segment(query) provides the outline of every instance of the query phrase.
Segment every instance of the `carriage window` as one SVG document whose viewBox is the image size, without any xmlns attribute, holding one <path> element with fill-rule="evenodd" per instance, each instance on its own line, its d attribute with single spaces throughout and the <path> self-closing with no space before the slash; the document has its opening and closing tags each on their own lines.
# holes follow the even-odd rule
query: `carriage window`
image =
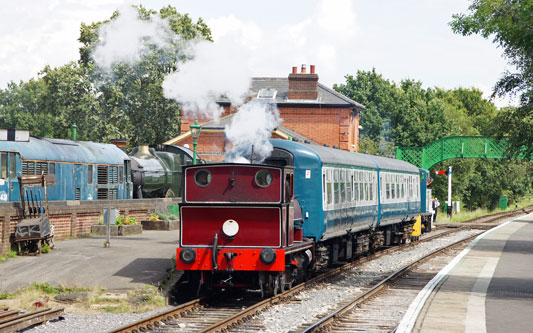
<svg viewBox="0 0 533 333">
<path fill-rule="evenodd" d="M 401 189 L 401 197 L 404 198 L 405 198 L 404 184 L 402 182 Z"/>
<path fill-rule="evenodd" d="M 7 153 L 1 153 L 1 157 L 0 155 L 1 161 L 1 178 L 6 179 L 7 177 L 7 155 L 8 157 Z"/>
<path fill-rule="evenodd" d="M 353 183 L 353 175 L 348 175 L 347 180 L 348 182 L 346 183 L 347 195 L 347 201 L 352 201 Z"/>
<path fill-rule="evenodd" d="M 364 186 L 365 190 L 365 198 L 363 199 L 368 200 L 369 200 L 368 191 L 368 183 L 363 184 L 366 186 Z"/>
<path fill-rule="evenodd" d="M 359 197 L 361 201 L 365 200 L 364 195 L 364 184 L 362 183 L 360 183 L 360 189 L 359 187 L 360 193 L 360 197 Z"/>
<path fill-rule="evenodd" d="M 272 182 L 272 175 L 270 171 L 265 169 L 261 169 L 263 170 L 258 171 L 255 176 L 255 181 L 257 185 L 263 188 L 265 188 L 269 186 Z M 209 175 L 209 179 L 208 183 L 209 183 L 211 178 L 210 173 Z M 203 170 L 206 171 L 207 173 L 207 170 Z"/>
<path fill-rule="evenodd" d="M 397 198 L 400 198 L 400 185 L 398 184 L 396 184 L 396 188 Z"/>
<path fill-rule="evenodd" d="M 50 163 L 49 166 L 49 174 L 55 175 L 55 163 Z"/>
<path fill-rule="evenodd" d="M 322 176 L 322 188 L 323 202 L 326 203 L 327 203 L 327 199 L 326 184 L 326 175 L 325 170 Z"/>
<path fill-rule="evenodd" d="M 204 169 L 200 169 L 202 170 L 197 171 L 194 178 L 195 180 L 195 182 L 198 186 L 203 187 L 208 186 L 211 181 L 211 176 L 210 172 Z M 256 175 L 256 183 L 257 181 L 257 174 Z M 258 173 L 262 171 L 264 170 L 262 170 L 258 172 Z"/>
<path fill-rule="evenodd" d="M 355 179 L 354 186 L 354 200 L 359 201 L 359 186 L 357 181 Z M 355 173 L 355 177 L 357 177 L 357 173 Z"/>
<path fill-rule="evenodd" d="M 332 204 L 333 197 L 333 193 L 332 191 L 333 187 L 331 182 L 328 182 L 327 185 L 328 196 L 327 200 L 328 204 Z"/>
<path fill-rule="evenodd" d="M 389 199 L 390 197 L 390 184 L 387 183 L 386 186 L 386 198 Z"/>
<path fill-rule="evenodd" d="M 16 178 L 16 154 L 14 153 L 9 153 L 10 166 L 9 169 L 10 170 L 9 174 L 10 178 Z"/>
<path fill-rule="evenodd" d="M 119 183 L 122 184 L 123 182 L 123 168 L 121 165 L 119 168 Z"/>
<path fill-rule="evenodd" d="M 335 204 L 339 203 L 340 198 L 339 189 L 339 184 L 340 183 L 336 182 L 334 184 L 334 202 Z"/>
<path fill-rule="evenodd" d="M 372 201 L 373 199 L 373 183 L 370 183 L 369 188 L 369 200 Z"/>
<path fill-rule="evenodd" d="M 88 180 L 88 184 L 92 184 L 93 182 L 93 165 L 88 165 L 88 176 L 87 174 Z M 50 166 L 54 165 L 55 164 L 50 164 Z"/>
<path fill-rule="evenodd" d="M 395 185 L 393 184 L 391 184 L 391 199 L 395 199 Z"/>
</svg>

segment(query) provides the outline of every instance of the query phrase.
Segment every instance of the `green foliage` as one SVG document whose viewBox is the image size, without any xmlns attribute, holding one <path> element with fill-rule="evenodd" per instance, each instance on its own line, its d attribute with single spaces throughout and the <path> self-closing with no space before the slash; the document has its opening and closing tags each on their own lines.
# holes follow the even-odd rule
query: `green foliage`
<svg viewBox="0 0 533 333">
<path fill-rule="evenodd" d="M 115 224 L 118 225 L 136 225 L 137 223 L 136 219 L 131 217 L 124 217 L 120 216 L 122 217 L 117 217 L 115 220 Z"/>
<path fill-rule="evenodd" d="M 94 49 L 98 40 L 99 28 L 107 22 L 116 18 L 120 14 L 114 11 L 109 20 L 88 24 L 82 23 L 79 40 L 81 44 L 79 61 L 70 63 L 57 68 L 46 67 L 39 73 L 39 77 L 26 82 L 15 83 L 11 82 L 6 89 L 0 90 L 0 128 L 12 128 L 27 129 L 36 136 L 72 139 L 72 125 L 76 123 L 78 130 L 78 140 L 107 142 L 111 139 L 121 138 L 127 140 L 130 148 L 141 143 L 157 144 L 179 134 L 180 107 L 174 102 L 164 98 L 161 84 L 165 75 L 176 69 L 175 59 L 187 60 L 181 56 L 184 46 L 177 43 L 165 50 L 154 49 L 151 53 L 145 54 L 137 64 L 119 64 L 112 69 L 110 75 L 106 75 L 97 68 L 91 58 L 91 53 Z M 168 6 L 159 10 L 159 15 L 168 20 L 172 30 L 180 36 L 181 40 L 212 39 L 210 30 L 200 18 L 196 23 L 186 14 L 180 14 L 174 7 Z M 138 6 L 139 17 L 149 20 L 158 12 Z"/>
<path fill-rule="evenodd" d="M 41 253 L 49 253 L 50 251 L 50 247 L 49 245 L 45 243 L 42 247 L 41 249 Z"/>
<path fill-rule="evenodd" d="M 453 20 L 450 24 L 454 32 L 464 35 L 478 34 L 485 38 L 491 38 L 503 51 L 510 64 L 516 68 L 516 72 L 505 72 L 495 86 L 495 95 L 503 95 L 507 94 L 520 96 L 520 107 L 505 109 L 493 122 L 493 133 L 500 136 L 507 135 L 511 136 L 511 148 L 513 153 L 533 157 L 533 90 L 533 26 L 532 22 L 533 2 L 529 0 L 525 1 L 507 0 L 472 0 L 468 14 L 458 14 L 453 16 Z"/>
<path fill-rule="evenodd" d="M 346 76 L 346 83 L 333 86 L 336 90 L 365 105 L 367 109 L 361 114 L 361 124 L 363 128 L 361 132 L 359 151 L 388 156 L 393 155 L 395 146 L 423 146 L 440 138 L 455 135 L 490 135 L 501 114 L 491 102 L 483 98 L 481 90 L 459 88 L 451 90 L 436 88 L 422 89 L 422 83 L 404 79 L 399 85 L 384 78 L 373 70 L 369 72 L 358 71 L 355 77 L 350 75 Z M 480 207 L 491 209 L 496 206 L 501 195 L 506 193 L 511 201 L 516 201 L 533 192 L 532 163 L 514 160 L 484 160 L 467 159 L 463 160 L 449 160 L 434 166 L 432 170 L 443 170 L 450 164 L 453 168 L 453 200 L 461 201 L 466 208 L 471 210 Z M 443 203 L 447 197 L 447 176 L 433 176 L 434 180 L 432 187 L 433 193 Z"/>
<path fill-rule="evenodd" d="M 166 221 L 175 220 L 179 218 L 175 215 L 169 212 L 165 211 L 156 211 L 150 218 L 150 220 L 155 221 Z"/>
</svg>

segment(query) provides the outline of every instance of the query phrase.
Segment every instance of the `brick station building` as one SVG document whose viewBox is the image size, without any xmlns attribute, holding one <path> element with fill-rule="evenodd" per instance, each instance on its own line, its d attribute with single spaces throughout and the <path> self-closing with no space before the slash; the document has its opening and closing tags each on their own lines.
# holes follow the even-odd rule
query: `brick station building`
<svg viewBox="0 0 533 333">
<path fill-rule="evenodd" d="M 303 64 L 300 73 L 295 66 L 287 78 L 253 78 L 249 92 L 248 100 L 256 99 L 266 101 L 271 100 L 276 104 L 283 122 L 272 133 L 272 137 L 285 139 L 292 138 L 302 141 L 308 140 L 310 142 L 350 151 L 358 151 L 359 126 L 360 112 L 364 110 L 364 106 L 329 88 L 319 83 L 319 78 L 315 71 L 315 66 L 312 65 L 308 74 Z M 216 102 L 225 110 L 217 123 L 206 119 L 197 118 L 202 129 L 197 148 L 198 155 L 204 159 L 214 161 L 221 161 L 226 153 L 231 150 L 231 143 L 226 138 L 224 132 L 225 125 L 230 123 L 237 110 L 233 108 L 228 100 L 222 99 Z M 179 145 L 188 144 L 192 149 L 193 145 L 190 128 L 195 119 L 181 118 L 181 135 L 164 143 Z"/>
</svg>

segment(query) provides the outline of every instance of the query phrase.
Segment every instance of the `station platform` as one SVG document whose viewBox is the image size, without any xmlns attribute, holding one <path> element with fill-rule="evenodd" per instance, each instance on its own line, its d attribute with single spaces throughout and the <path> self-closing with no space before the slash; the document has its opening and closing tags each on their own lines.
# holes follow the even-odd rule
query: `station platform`
<svg viewBox="0 0 533 333">
<path fill-rule="evenodd" d="M 58 241 L 55 242 L 55 249 L 49 253 L 36 256 L 22 256 L 10 259 L 0 264 L 0 294 L 14 291 L 21 287 L 25 287 L 35 282 L 59 285 L 86 287 L 102 287 L 108 290 L 126 290 L 133 289 L 147 285 L 155 285 L 164 278 L 168 270 L 173 266 L 172 257 L 175 256 L 179 234 L 179 230 L 163 231 L 156 231 L 148 230 L 139 235 L 112 237 L 109 249 L 104 247 L 105 237 L 99 236 Z"/>
<path fill-rule="evenodd" d="M 396 332 L 533 332 L 533 213 L 509 221 L 480 235 L 463 251 L 435 276 L 417 296 L 404 316 Z"/>
</svg>

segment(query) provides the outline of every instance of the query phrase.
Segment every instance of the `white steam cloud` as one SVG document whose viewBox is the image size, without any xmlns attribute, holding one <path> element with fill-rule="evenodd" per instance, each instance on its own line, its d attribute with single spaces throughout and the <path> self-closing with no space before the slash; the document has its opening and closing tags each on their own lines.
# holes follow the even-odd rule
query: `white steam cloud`
<svg viewBox="0 0 533 333">
<path fill-rule="evenodd" d="M 93 59 L 98 66 L 106 71 L 110 71 L 112 67 L 122 62 L 135 63 L 139 61 L 142 56 L 152 51 L 151 47 L 156 47 L 162 49 L 170 47 L 172 40 L 179 41 L 179 36 L 172 32 L 167 20 L 161 18 L 156 14 L 149 20 L 144 20 L 140 19 L 136 8 L 129 6 L 123 6 L 119 11 L 119 15 L 99 29 L 99 40 L 92 54 Z"/>
<path fill-rule="evenodd" d="M 251 156 L 253 146 L 253 162 L 260 163 L 272 152 L 272 145 L 267 141 L 271 136 L 271 131 L 277 127 L 281 122 L 277 108 L 273 105 L 248 100 L 251 81 L 249 58 L 249 50 L 242 45 L 242 37 L 234 34 L 229 34 L 212 43 L 204 41 L 193 45 L 193 59 L 181 65 L 177 71 L 167 76 L 163 82 L 164 96 L 175 100 L 183 105 L 184 116 L 190 119 L 198 118 L 218 120 L 224 111 L 216 102 L 223 97 L 228 99 L 233 107 L 238 109 L 230 125 L 225 127 L 226 137 L 234 146 L 224 159 L 228 162 L 250 162 L 243 156 Z"/>
<path fill-rule="evenodd" d="M 230 162 L 243 162 L 243 156 L 248 156 L 254 162 L 260 163 L 269 156 L 273 148 L 268 140 L 271 136 L 271 133 L 281 122 L 278 109 L 275 105 L 257 101 L 248 103 L 240 107 L 238 112 L 234 117 L 231 124 L 225 127 L 225 131 L 227 138 L 233 143 L 233 148 L 226 156 L 225 161 Z"/>
<path fill-rule="evenodd" d="M 251 80 L 251 75 L 246 64 L 246 53 L 235 39 L 230 35 L 214 42 L 202 41 L 190 46 L 193 59 L 180 65 L 177 71 L 167 76 L 163 82 L 164 96 L 175 100 L 183 105 L 184 116 L 193 118 L 198 117 L 218 120 L 223 111 L 215 101 L 226 96 L 234 107 L 241 105 L 246 97 Z"/>
<path fill-rule="evenodd" d="M 249 101 L 249 92 L 251 81 L 250 61 L 251 57 L 249 48 L 245 47 L 246 38 L 239 32 L 227 34 L 213 42 L 201 40 L 185 42 L 171 30 L 167 20 L 155 15 L 149 20 L 140 19 L 136 8 L 127 6 L 120 9 L 118 17 L 103 25 L 99 31 L 99 40 L 92 54 L 93 60 L 103 70 L 110 72 L 113 67 L 121 63 L 128 63 L 134 65 L 141 60 L 144 55 L 148 55 L 156 49 L 172 50 L 181 57 L 175 60 L 176 71 L 166 76 L 162 85 L 165 97 L 174 100 L 183 106 L 183 116 L 190 119 L 199 118 L 204 121 L 219 119 L 224 111 L 216 102 L 222 98 L 229 100 L 233 108 L 237 108 L 238 112 L 234 116 L 231 124 L 225 128 L 227 138 L 231 141 L 233 148 L 226 157 L 226 161 L 241 162 L 247 161 L 243 156 L 251 157 L 255 163 L 261 162 L 272 152 L 272 146 L 268 141 L 272 132 L 281 122 L 277 108 L 272 104 Z"/>
</svg>

